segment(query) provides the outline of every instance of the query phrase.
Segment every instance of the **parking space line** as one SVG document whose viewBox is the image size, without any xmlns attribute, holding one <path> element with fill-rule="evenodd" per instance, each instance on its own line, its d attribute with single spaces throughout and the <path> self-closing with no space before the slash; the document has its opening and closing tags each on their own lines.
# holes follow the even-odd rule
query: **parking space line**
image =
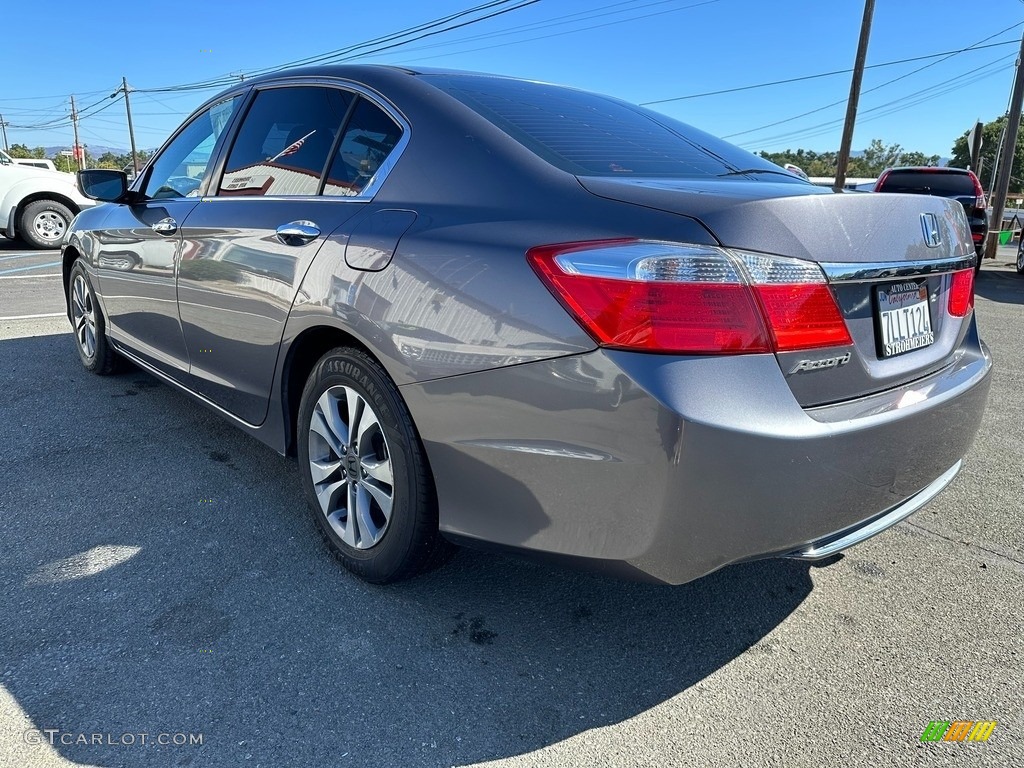
<svg viewBox="0 0 1024 768">
<path fill-rule="evenodd" d="M 40 268 L 58 266 L 63 262 L 52 262 L 50 263 L 42 264 L 10 269 L 0 271 L 0 276 L 12 273 L 27 271 Z"/>
<path fill-rule="evenodd" d="M 16 275 L 0 276 L 0 280 L 19 279 L 36 279 L 57 277 L 58 278 L 62 277 L 62 275 L 58 273 L 46 273 L 48 274 L 34 275 Z"/>
<path fill-rule="evenodd" d="M 36 314 L 20 316 L 8 316 L 0 317 L 0 321 L 8 321 L 30 319 L 37 319 L 55 317 L 65 317 L 67 313 L 59 312 L 57 313 Z"/>
<path fill-rule="evenodd" d="M 31 258 L 48 255 L 46 252 L 23 252 L 13 255 L 0 257 L 0 262 L 16 259 Z"/>
</svg>

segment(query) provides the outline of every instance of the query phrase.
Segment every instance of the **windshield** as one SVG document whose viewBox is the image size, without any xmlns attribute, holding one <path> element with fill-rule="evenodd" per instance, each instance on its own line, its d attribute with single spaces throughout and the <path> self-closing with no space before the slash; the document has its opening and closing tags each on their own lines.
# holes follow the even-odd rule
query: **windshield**
<svg viewBox="0 0 1024 768">
<path fill-rule="evenodd" d="M 424 75 L 424 79 L 465 104 L 547 161 L 573 174 L 582 176 L 696 178 L 719 177 L 741 170 L 772 171 L 781 173 L 760 176 L 764 181 L 806 183 L 773 164 L 724 141 L 664 115 L 605 96 L 554 85 L 503 78 L 471 75 Z"/>
</svg>

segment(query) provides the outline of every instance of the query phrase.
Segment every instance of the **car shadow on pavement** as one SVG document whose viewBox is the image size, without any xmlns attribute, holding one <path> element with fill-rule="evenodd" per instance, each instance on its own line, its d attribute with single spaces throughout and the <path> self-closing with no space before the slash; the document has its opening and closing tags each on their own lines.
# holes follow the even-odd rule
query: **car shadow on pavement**
<svg viewBox="0 0 1024 768">
<path fill-rule="evenodd" d="M 680 588 L 625 582 L 502 556 L 463 550 L 444 567 L 411 581 L 383 588 L 362 584 L 342 570 L 317 536 L 292 460 L 284 459 L 139 370 L 101 379 L 81 371 L 69 335 L 0 341 L 3 423 L 12 426 L 0 478 L 0 548 L 0 681 L 37 729 L 56 729 L 53 748 L 68 760 L 103 766 L 461 765 L 529 753 L 593 729 L 631 719 L 693 687 L 742 654 L 788 653 L 772 632 L 811 592 L 808 565 L 778 560 L 737 565 Z M 202 745 L 123 745 L 123 734 L 201 734 Z M 82 743 L 79 734 L 104 734 L 105 743 Z"/>
<path fill-rule="evenodd" d="M 1001 271 L 983 269 L 976 277 L 975 284 L 975 293 L 980 296 L 993 301 L 1010 304 L 1024 304 L 1024 275 L 1020 275 L 1013 271 Z"/>
</svg>

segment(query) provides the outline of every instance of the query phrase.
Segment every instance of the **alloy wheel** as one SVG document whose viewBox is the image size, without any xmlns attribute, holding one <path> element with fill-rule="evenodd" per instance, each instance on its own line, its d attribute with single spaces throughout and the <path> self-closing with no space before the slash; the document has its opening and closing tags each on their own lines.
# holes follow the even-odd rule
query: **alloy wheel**
<svg viewBox="0 0 1024 768">
<path fill-rule="evenodd" d="M 338 385 L 328 388 L 318 399 L 313 412 L 308 435 L 309 463 L 313 487 L 321 510 L 330 526 L 346 545 L 359 550 L 369 549 L 381 541 L 390 523 L 394 501 L 394 483 L 390 450 L 378 418 L 368 401 L 352 387 Z"/>
<path fill-rule="evenodd" d="M 94 357 L 96 352 L 96 312 L 92 295 L 83 275 L 77 274 L 72 285 L 72 297 L 71 304 L 73 325 L 78 343 L 84 355 L 88 358 Z"/>
</svg>

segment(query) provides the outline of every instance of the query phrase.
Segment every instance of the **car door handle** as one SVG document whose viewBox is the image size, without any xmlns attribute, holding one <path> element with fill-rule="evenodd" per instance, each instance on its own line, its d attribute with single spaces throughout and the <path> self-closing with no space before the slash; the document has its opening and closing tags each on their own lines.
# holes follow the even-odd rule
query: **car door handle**
<svg viewBox="0 0 1024 768">
<path fill-rule="evenodd" d="M 307 244 L 316 238 L 320 235 L 320 230 L 314 222 L 306 220 L 298 220 L 279 226 L 276 230 L 276 237 L 281 243 L 294 246 Z"/>
<path fill-rule="evenodd" d="M 178 228 L 177 222 L 172 217 L 166 217 L 152 225 L 152 230 L 162 235 L 167 236 L 175 234 Z"/>
</svg>

